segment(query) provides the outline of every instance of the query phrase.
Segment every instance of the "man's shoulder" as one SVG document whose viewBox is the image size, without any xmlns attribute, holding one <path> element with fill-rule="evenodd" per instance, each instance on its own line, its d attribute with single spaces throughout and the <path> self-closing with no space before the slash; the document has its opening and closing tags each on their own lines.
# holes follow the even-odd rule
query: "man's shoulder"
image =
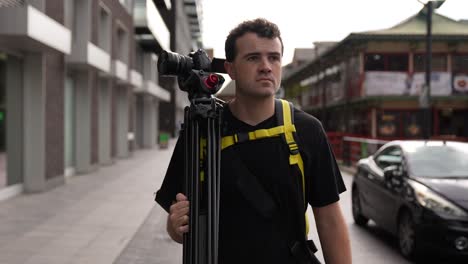
<svg viewBox="0 0 468 264">
<path fill-rule="evenodd" d="M 296 130 L 297 139 L 303 150 L 307 151 L 309 149 L 315 149 L 321 145 L 325 137 L 325 132 L 321 122 L 317 118 L 312 115 L 301 110 L 295 108 L 294 113 L 294 123 Z"/>
<path fill-rule="evenodd" d="M 295 108 L 294 109 L 294 123 L 297 129 L 299 130 L 303 130 L 303 129 L 315 131 L 320 130 L 322 129 L 322 125 L 320 121 L 315 117 L 314 116 L 299 109 Z"/>
</svg>

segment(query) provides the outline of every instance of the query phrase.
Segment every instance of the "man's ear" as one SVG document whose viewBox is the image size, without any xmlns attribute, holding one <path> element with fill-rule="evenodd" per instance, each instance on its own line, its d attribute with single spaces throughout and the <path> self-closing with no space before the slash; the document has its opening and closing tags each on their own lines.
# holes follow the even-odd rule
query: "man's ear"
<svg viewBox="0 0 468 264">
<path fill-rule="evenodd" d="M 235 80 L 235 76 L 236 76 L 234 67 L 232 63 L 227 61 L 225 61 L 224 64 L 225 69 L 228 74 L 232 80 Z"/>
</svg>

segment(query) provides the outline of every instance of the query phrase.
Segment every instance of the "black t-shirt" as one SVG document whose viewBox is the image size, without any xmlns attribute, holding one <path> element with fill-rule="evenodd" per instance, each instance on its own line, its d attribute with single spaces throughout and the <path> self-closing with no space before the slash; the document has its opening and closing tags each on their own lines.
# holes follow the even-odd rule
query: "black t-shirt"
<svg viewBox="0 0 468 264">
<path fill-rule="evenodd" d="M 222 151 L 221 158 L 221 180 L 219 238 L 219 263 L 296 263 L 290 253 L 291 241 L 304 238 L 304 213 L 302 183 L 302 178 L 297 167 L 289 166 L 289 148 L 281 137 L 272 137 L 236 144 Z M 339 200 L 339 195 L 345 188 L 340 172 L 322 126 L 318 120 L 305 112 L 294 109 L 294 123 L 296 127 L 297 142 L 304 162 L 306 201 L 314 207 L 326 206 Z M 156 200 L 167 212 L 177 193 L 182 192 L 184 156 L 183 137 L 180 137 L 177 143 L 163 183 L 156 196 Z M 236 133 L 253 131 L 278 126 L 275 115 L 254 126 L 245 123 L 234 117 L 226 104 L 223 116 L 223 135 L 231 135 Z"/>
</svg>

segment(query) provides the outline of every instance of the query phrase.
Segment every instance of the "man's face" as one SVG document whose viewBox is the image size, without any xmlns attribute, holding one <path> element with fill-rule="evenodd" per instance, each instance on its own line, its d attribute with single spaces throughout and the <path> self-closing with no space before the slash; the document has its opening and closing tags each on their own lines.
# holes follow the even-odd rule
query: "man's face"
<svg viewBox="0 0 468 264">
<path fill-rule="evenodd" d="M 270 97 L 274 95 L 279 87 L 281 80 L 282 48 L 279 38 L 272 39 L 259 37 L 254 33 L 247 33 L 236 40 L 236 47 L 237 53 L 233 62 L 226 62 L 226 69 L 232 79 L 236 81 L 236 96 L 265 97 Z"/>
</svg>

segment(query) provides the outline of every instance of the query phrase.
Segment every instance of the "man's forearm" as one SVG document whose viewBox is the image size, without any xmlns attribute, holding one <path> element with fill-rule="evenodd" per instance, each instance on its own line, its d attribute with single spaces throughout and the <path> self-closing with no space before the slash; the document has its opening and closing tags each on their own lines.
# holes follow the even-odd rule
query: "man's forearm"
<svg viewBox="0 0 468 264">
<path fill-rule="evenodd" d="M 351 251 L 350 247 L 350 243 L 346 228 L 342 228 L 345 226 L 338 225 L 333 228 L 326 228 L 327 232 L 320 232 L 319 230 L 320 239 L 323 251 L 324 259 L 327 264 L 347 264 L 352 263 Z"/>
<path fill-rule="evenodd" d="M 328 264 L 348 264 L 352 263 L 351 248 L 347 227 L 343 217 L 338 203 L 336 203 L 322 208 L 317 208 L 313 210 L 316 218 L 317 228 L 319 235 L 325 261 Z"/>
</svg>

